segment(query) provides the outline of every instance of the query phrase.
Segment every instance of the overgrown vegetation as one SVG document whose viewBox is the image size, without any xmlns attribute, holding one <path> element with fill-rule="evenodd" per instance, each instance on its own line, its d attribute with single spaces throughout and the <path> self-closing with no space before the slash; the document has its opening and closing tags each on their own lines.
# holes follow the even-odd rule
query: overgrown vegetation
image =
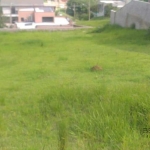
<svg viewBox="0 0 150 150">
<path fill-rule="evenodd" d="M 69 0 L 67 3 L 67 14 L 71 15 L 72 16 L 77 19 L 82 20 L 89 20 L 95 16 L 93 14 L 92 11 L 96 11 L 97 13 L 97 1 L 95 0 L 89 0 L 91 1 L 87 0 Z"/>
<path fill-rule="evenodd" d="M 100 26 L 99 30 L 93 29 L 87 29 L 64 32 L 48 32 L 44 31 L 28 32 L 22 31 L 14 33 L 3 32 L 0 36 L 1 41 L 0 44 L 0 131 L 0 149 L 5 150 L 43 150 L 97 150 L 101 149 L 112 150 L 145 150 L 149 149 L 150 106 L 150 73 L 149 69 L 150 63 L 150 42 L 148 36 L 150 31 L 125 29 L 114 26 L 106 25 L 109 20 L 93 20 L 87 22 L 81 21 L 80 24 L 91 25 L 94 27 Z M 90 70 L 94 66 L 100 66 L 98 70 Z M 100 28 L 105 29 L 99 32 Z"/>
<path fill-rule="evenodd" d="M 110 17 L 111 10 L 117 10 L 117 7 L 112 6 L 112 4 L 109 4 L 105 6 L 105 14 L 104 12 L 105 16 L 106 17 Z"/>
</svg>

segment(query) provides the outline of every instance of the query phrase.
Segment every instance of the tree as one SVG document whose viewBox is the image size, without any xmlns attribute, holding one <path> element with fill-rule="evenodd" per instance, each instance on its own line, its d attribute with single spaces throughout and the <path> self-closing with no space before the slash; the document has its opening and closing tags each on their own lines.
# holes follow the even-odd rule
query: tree
<svg viewBox="0 0 150 150">
<path fill-rule="evenodd" d="M 2 10 L 2 7 L 0 5 L 0 28 L 3 28 L 5 26 L 4 21 Z"/>
<path fill-rule="evenodd" d="M 91 6 L 93 6 L 95 4 L 96 5 L 98 1 L 96 0 L 69 0 L 67 4 L 68 7 L 71 8 L 72 8 L 74 16 L 74 18 L 77 12 L 78 14 L 80 10 L 80 13 L 84 13 L 82 12 L 83 10 L 88 14 L 88 18 L 90 21 L 91 17 Z"/>
<path fill-rule="evenodd" d="M 5 26 L 4 21 L 3 13 L 1 5 L 1 0 L 0 1 L 0 28 L 3 28 Z"/>
<path fill-rule="evenodd" d="M 110 16 L 112 8 L 113 10 L 117 10 L 117 7 L 112 6 L 112 4 L 109 4 L 105 6 L 105 16 L 108 17 Z"/>
</svg>

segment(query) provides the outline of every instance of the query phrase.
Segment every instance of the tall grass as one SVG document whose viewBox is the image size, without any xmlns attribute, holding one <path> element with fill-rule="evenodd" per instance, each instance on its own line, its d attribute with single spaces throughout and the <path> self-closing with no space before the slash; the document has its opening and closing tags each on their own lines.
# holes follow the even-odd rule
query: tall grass
<svg viewBox="0 0 150 150">
<path fill-rule="evenodd" d="M 87 29 L 64 32 L 26 32 L 8 33 L 0 34 L 0 69 L 0 150 L 55 150 L 136 150 L 143 150 L 149 149 L 149 133 L 144 129 L 149 129 L 150 125 L 150 88 L 150 73 L 149 69 L 150 63 L 150 46 L 147 31 L 139 31 L 108 26 L 102 29 Z M 92 72 L 91 68 L 96 65 L 100 66 L 102 70 Z M 91 24 L 98 24 L 95 19 Z M 104 25 L 102 20 L 101 26 Z"/>
</svg>

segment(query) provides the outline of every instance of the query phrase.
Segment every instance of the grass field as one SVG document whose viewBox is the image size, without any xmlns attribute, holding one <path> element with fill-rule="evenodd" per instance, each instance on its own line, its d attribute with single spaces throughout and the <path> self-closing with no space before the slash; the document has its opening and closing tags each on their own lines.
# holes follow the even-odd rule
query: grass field
<svg viewBox="0 0 150 150">
<path fill-rule="evenodd" d="M 147 31 L 139 31 L 109 26 L 101 27 L 109 21 L 103 20 L 97 20 L 89 22 L 80 22 L 79 24 L 91 25 L 98 27 L 98 23 L 101 28 L 85 29 L 73 31 L 53 32 L 40 31 L 38 32 L 29 32 L 23 31 L 12 33 L 1 32 L 0 35 L 0 150 L 149 150 L 150 146 L 150 132 L 146 130 L 150 129 L 150 46 L 150 33 Z M 103 69 L 99 71 L 91 71 L 91 67 L 96 65 L 100 66 Z"/>
</svg>

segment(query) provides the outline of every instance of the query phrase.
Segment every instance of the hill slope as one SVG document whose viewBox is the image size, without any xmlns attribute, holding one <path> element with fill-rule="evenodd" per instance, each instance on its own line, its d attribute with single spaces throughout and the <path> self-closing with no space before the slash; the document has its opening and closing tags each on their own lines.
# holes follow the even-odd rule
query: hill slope
<svg viewBox="0 0 150 150">
<path fill-rule="evenodd" d="M 6 33 L 0 34 L 0 69 L 0 149 L 15 150 L 39 150 L 43 149 L 60 150 L 96 150 L 100 149 L 111 150 L 141 150 L 149 148 L 148 132 L 150 120 L 149 121 L 150 111 L 150 72 L 149 68 L 150 64 L 150 40 L 148 31 L 139 31 L 108 26 L 103 27 L 105 28 L 79 30 L 64 32 L 26 32 Z M 96 65 L 103 69 L 96 71 L 91 71 L 91 68 Z"/>
</svg>

